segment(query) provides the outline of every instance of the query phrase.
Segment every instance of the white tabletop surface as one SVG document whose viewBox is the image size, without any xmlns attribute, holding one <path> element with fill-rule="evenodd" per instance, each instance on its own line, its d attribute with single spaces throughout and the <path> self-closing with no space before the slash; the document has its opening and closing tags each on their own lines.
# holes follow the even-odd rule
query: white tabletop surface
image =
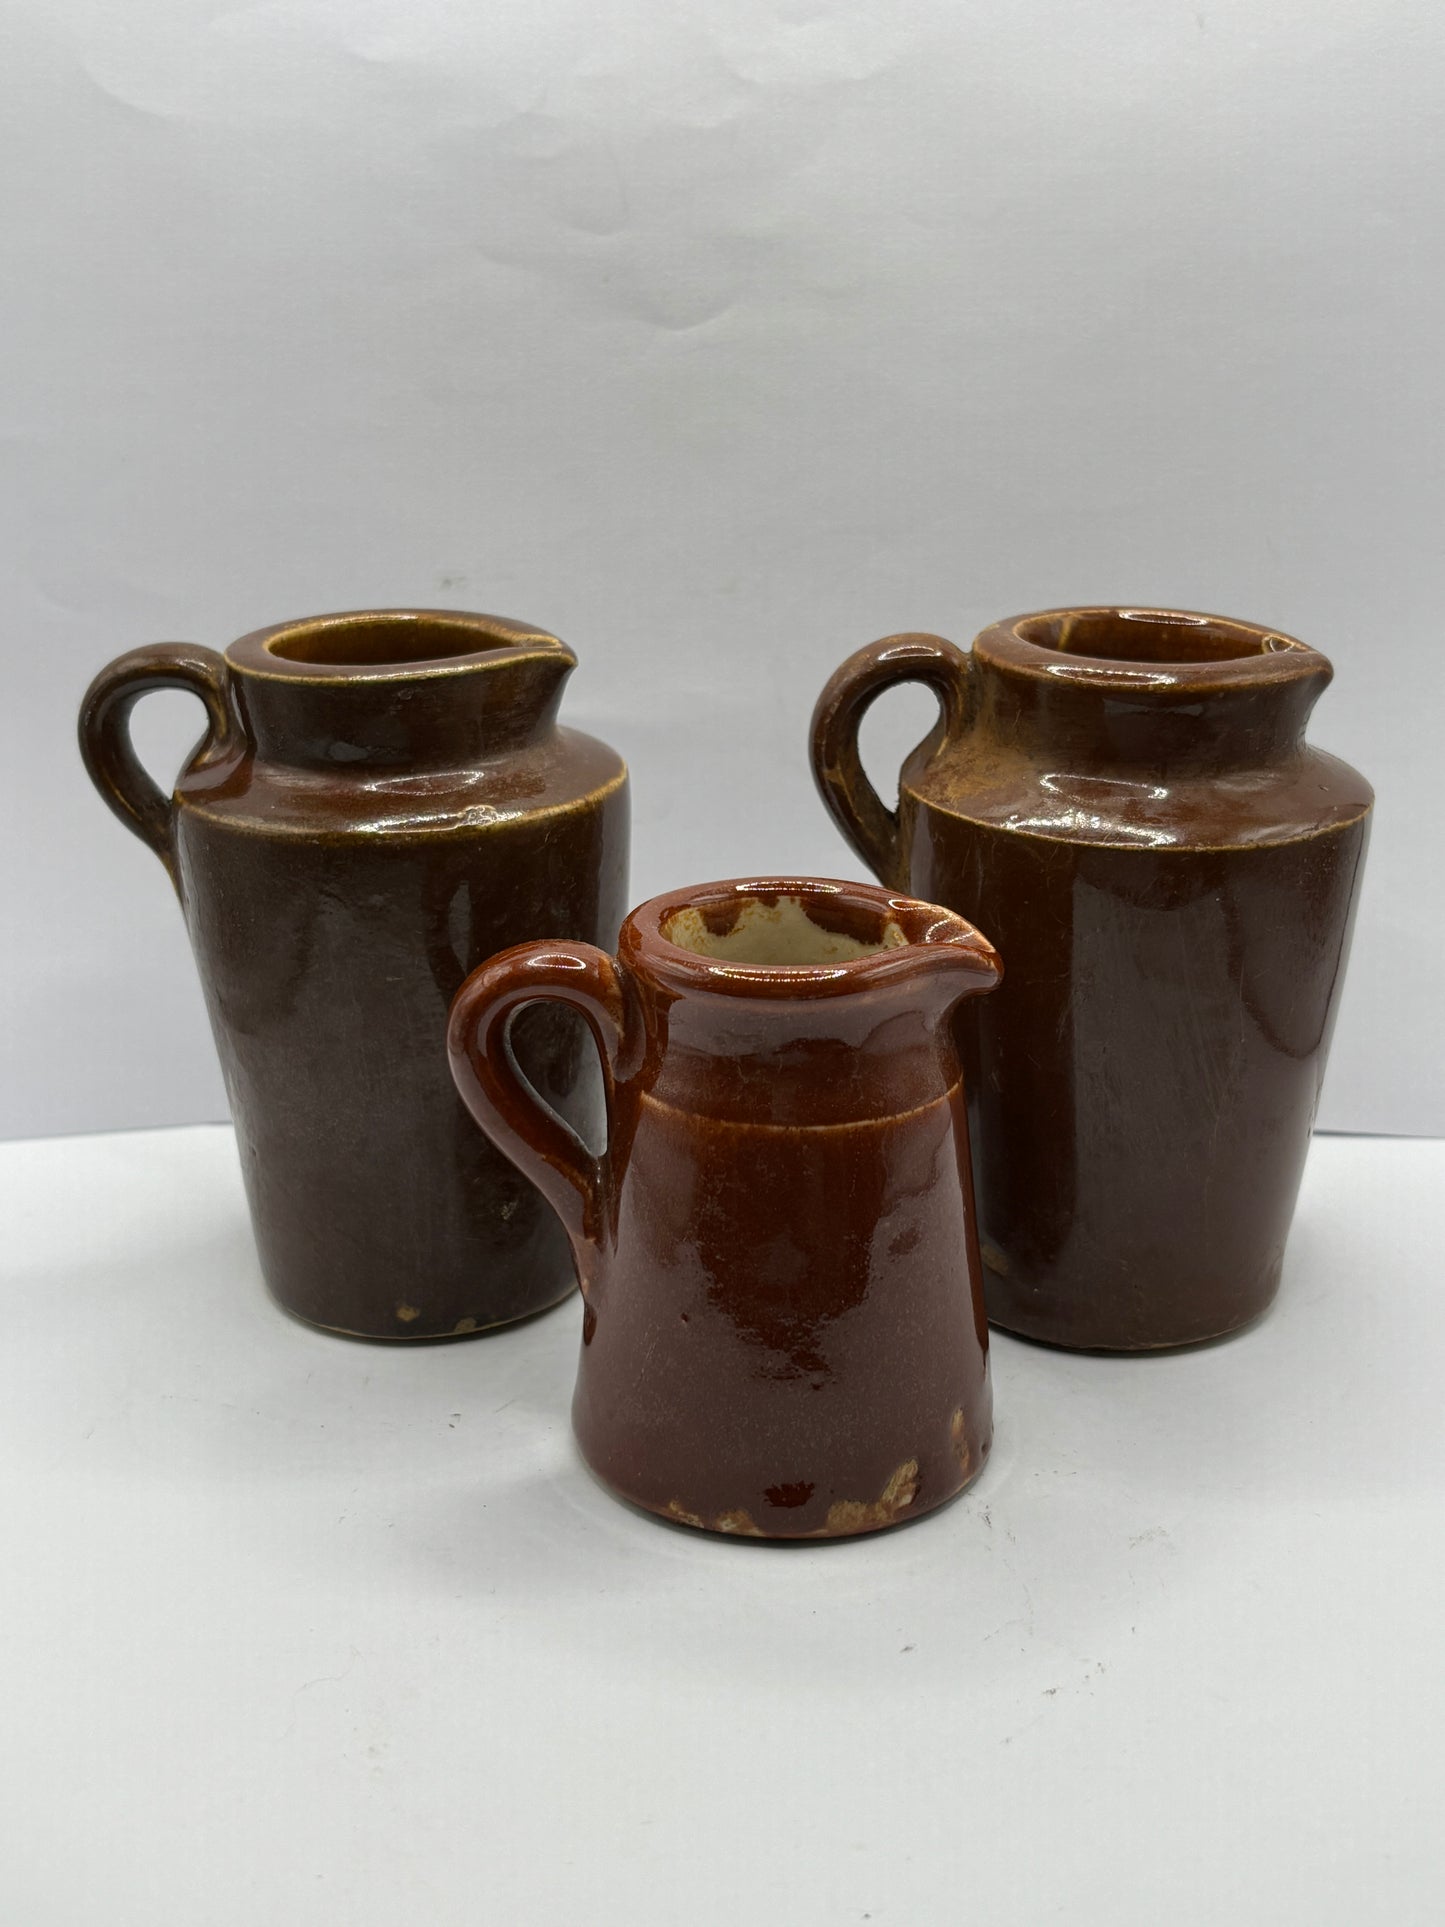
<svg viewBox="0 0 1445 1927">
<path fill-rule="evenodd" d="M 0 1146 L 0 1736 L 0 1919 L 9 1927 L 524 1927 L 1032 1923 L 1424 1923 L 1445 1919 L 1442 1568 L 1445 1360 L 1439 1255 L 1445 1143 L 1327 1138 L 1315 1142 L 1278 1308 L 1251 1333 L 1189 1354 L 1133 1360 L 1072 1356 L 995 1338 L 997 1450 L 980 1483 L 953 1507 L 891 1536 L 807 1549 L 713 1540 L 653 1523 L 609 1499 L 578 1463 L 566 1418 L 580 1322 L 576 1303 L 503 1335 L 443 1346 L 383 1348 L 314 1334 L 270 1306 L 256 1272 L 230 1132 L 202 1128 Z"/>
</svg>

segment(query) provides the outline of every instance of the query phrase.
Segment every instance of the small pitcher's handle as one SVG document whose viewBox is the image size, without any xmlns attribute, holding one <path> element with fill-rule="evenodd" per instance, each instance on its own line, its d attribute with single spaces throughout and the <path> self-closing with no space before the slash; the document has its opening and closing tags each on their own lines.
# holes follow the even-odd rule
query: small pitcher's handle
<svg viewBox="0 0 1445 1927">
<path fill-rule="evenodd" d="M 581 1014 L 601 1055 L 610 1127 L 615 1074 L 626 1020 L 620 966 L 604 952 L 585 942 L 548 940 L 516 946 L 496 955 L 468 976 L 451 1006 L 448 1034 L 450 1065 L 459 1093 L 477 1123 L 496 1145 L 535 1184 L 560 1217 L 574 1247 L 584 1292 L 589 1284 L 586 1252 L 601 1240 L 605 1219 L 608 1154 L 593 1158 L 569 1126 L 546 1106 L 520 1071 L 509 1038 L 510 1021 L 520 1008 L 540 1000 L 558 1001 Z"/>
<path fill-rule="evenodd" d="M 79 721 L 79 745 L 84 764 L 99 793 L 122 822 L 157 853 L 175 883 L 174 802 L 160 790 L 136 757 L 129 730 L 130 712 L 141 696 L 159 688 L 177 688 L 199 696 L 207 711 L 208 729 L 193 755 L 209 758 L 230 741 L 236 727 L 225 660 L 218 652 L 196 644 L 164 643 L 137 648 L 117 658 L 97 675 L 83 699 Z"/>
<path fill-rule="evenodd" d="M 859 650 L 841 665 L 821 694 L 812 719 L 811 747 L 814 778 L 826 807 L 854 850 L 886 886 L 909 888 L 907 853 L 900 847 L 900 812 L 886 808 L 863 769 L 858 746 L 859 728 L 868 709 L 883 691 L 902 682 L 921 681 L 938 695 L 942 715 L 932 734 L 940 742 L 963 727 L 966 712 L 970 657 L 944 638 L 924 633 L 904 633 L 883 638 Z"/>
</svg>

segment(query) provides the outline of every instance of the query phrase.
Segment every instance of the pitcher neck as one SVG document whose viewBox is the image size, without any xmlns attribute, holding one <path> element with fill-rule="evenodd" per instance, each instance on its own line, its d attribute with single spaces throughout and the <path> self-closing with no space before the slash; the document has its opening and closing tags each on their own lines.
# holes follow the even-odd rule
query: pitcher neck
<svg viewBox="0 0 1445 1927">
<path fill-rule="evenodd" d="M 543 740 L 554 732 L 563 686 L 577 659 L 568 647 L 549 633 L 502 618 L 447 611 L 394 610 L 320 617 L 253 632 L 226 651 L 238 715 L 259 756 L 269 761 L 310 769 L 444 769 L 475 765 Z"/>
<path fill-rule="evenodd" d="M 1174 774 L 1267 764 L 1299 751 L 1310 712 L 1334 672 L 1326 657 L 1298 639 L 1255 625 L 1187 612 L 1101 607 L 1046 612 L 993 625 L 975 640 L 972 658 L 977 727 L 1011 745 L 1090 766 L 1167 769 Z"/>
</svg>

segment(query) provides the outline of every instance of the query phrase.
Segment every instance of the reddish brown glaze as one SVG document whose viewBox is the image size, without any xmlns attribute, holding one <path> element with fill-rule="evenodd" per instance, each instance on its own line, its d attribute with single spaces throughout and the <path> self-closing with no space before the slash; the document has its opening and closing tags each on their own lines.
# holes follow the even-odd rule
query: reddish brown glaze
<svg viewBox="0 0 1445 1927">
<path fill-rule="evenodd" d="M 526 932 L 611 939 L 626 903 L 627 773 L 612 750 L 555 722 L 563 684 L 577 659 L 555 636 L 498 618 L 437 611 L 380 611 L 317 618 L 256 632 L 226 651 L 168 644 L 131 651 L 98 675 L 82 706 L 80 740 L 88 770 L 109 805 L 163 860 L 177 888 L 200 968 L 230 1098 L 261 1262 L 273 1295 L 303 1319 L 348 1334 L 400 1340 L 462 1334 L 512 1321 L 571 1291 L 570 1255 L 553 1215 L 513 1167 L 475 1134 L 435 1041 L 452 997 L 470 968 Z M 140 695 L 159 686 L 189 689 L 205 702 L 209 729 L 168 798 L 150 782 L 129 747 L 128 714 Z M 532 1017 L 518 1044 L 533 1078 L 581 1119 L 601 1110 L 586 1037 L 552 1010 Z"/>
<path fill-rule="evenodd" d="M 980 1469 L 992 1435 L 987 1349 L 969 1185 L 966 1114 L 949 1016 L 960 997 L 992 987 L 1000 973 L 992 947 L 953 914 L 863 885 L 784 879 L 724 882 L 653 899 L 625 920 L 616 960 L 585 944 L 520 945 L 474 972 L 453 1005 L 449 1050 L 459 1088 L 484 1131 L 539 1184 L 568 1227 L 585 1299 L 583 1341 L 573 1414 L 581 1449 L 597 1474 L 624 1498 L 681 1523 L 747 1536 L 802 1539 L 865 1532 L 919 1515 L 955 1495 Z M 560 1001 L 586 1018 L 607 1071 L 607 1146 L 592 1158 L 518 1079 L 507 1041 L 513 1015 L 539 999 Z M 856 952 L 810 962 L 779 962 L 770 920 L 791 917 L 792 944 Z M 708 955 L 688 946 L 699 937 L 748 946 L 751 955 Z"/>
<path fill-rule="evenodd" d="M 975 915 L 996 940 L 1009 971 L 998 997 L 960 1012 L 959 1031 L 968 1078 L 988 1313 L 997 1325 L 1063 1346 L 1130 1351 L 1197 1341 L 1247 1324 L 1275 1295 L 1343 976 L 1373 793 L 1356 771 L 1304 742 L 1306 719 L 1333 671 L 1320 653 L 1271 629 L 1185 612 L 1086 607 L 1019 618 L 985 629 L 968 655 L 936 636 L 894 636 L 858 652 L 833 677 L 814 714 L 813 767 L 826 804 L 852 845 L 883 879 Z M 903 766 L 898 810 L 887 811 L 861 772 L 856 735 L 864 711 L 884 688 L 922 680 L 940 695 L 940 723 Z"/>
</svg>

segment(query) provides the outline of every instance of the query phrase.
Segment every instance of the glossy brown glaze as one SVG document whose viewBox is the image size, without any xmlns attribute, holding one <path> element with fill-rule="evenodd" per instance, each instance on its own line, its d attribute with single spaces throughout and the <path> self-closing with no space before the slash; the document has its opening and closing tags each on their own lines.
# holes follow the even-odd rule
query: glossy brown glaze
<svg viewBox="0 0 1445 1927">
<path fill-rule="evenodd" d="M 1175 611 L 1086 608 L 1022 617 L 984 630 L 968 655 L 935 636 L 894 636 L 860 651 L 833 677 L 814 714 L 813 762 L 824 801 L 853 846 L 883 879 L 974 915 L 997 943 L 1009 973 L 998 996 L 960 1011 L 959 1037 L 969 1078 L 981 1244 L 989 1315 L 998 1325 L 1056 1345 L 1138 1351 L 1221 1335 L 1255 1318 L 1275 1295 L 1343 976 L 1373 793 L 1356 771 L 1304 743 L 1307 716 L 1333 673 L 1326 658 L 1296 639 L 1245 623 Z M 886 810 L 860 769 L 856 735 L 863 712 L 884 688 L 915 679 L 939 694 L 940 723 L 903 766 L 898 810 Z"/>
<path fill-rule="evenodd" d="M 611 939 L 626 903 L 627 791 L 623 763 L 599 741 L 556 725 L 561 690 L 576 658 L 556 637 L 503 619 L 449 612 L 383 611 L 317 618 L 256 632 L 225 652 L 168 644 L 129 652 L 100 673 L 84 701 L 79 735 L 88 770 L 109 805 L 163 860 L 177 888 L 201 972 L 230 1099 L 262 1267 L 273 1294 L 293 1313 L 330 1330 L 374 1338 L 416 1339 L 483 1331 L 554 1303 L 572 1288 L 567 1242 L 537 1192 L 470 1126 L 437 1043 L 454 992 L 477 962 L 527 933 Z M 191 690 L 206 703 L 209 730 L 167 798 L 136 763 L 126 731 L 138 696 L 161 686 Z M 585 1032 L 542 1010 L 518 1037 L 531 1076 L 581 1121 L 600 1112 L 600 1093 Z"/>
<path fill-rule="evenodd" d="M 997 982 L 997 957 L 975 930 L 954 915 L 865 885 L 789 879 L 719 883 L 654 899 L 625 920 L 616 960 L 585 944 L 524 944 L 494 959 L 468 979 L 453 1008 L 449 1045 L 456 1082 L 481 1126 L 552 1200 L 571 1238 L 586 1305 L 573 1423 L 587 1462 L 621 1496 L 681 1524 L 747 1536 L 796 1539 L 866 1532 L 917 1516 L 954 1496 L 980 1469 L 992 1435 L 987 1349 L 969 1186 L 966 1115 L 949 1015 L 960 998 Z M 517 1079 L 507 1040 L 512 1018 L 538 999 L 560 1001 L 586 1018 L 607 1071 L 609 1124 L 605 1150 L 593 1159 Z"/>
</svg>

